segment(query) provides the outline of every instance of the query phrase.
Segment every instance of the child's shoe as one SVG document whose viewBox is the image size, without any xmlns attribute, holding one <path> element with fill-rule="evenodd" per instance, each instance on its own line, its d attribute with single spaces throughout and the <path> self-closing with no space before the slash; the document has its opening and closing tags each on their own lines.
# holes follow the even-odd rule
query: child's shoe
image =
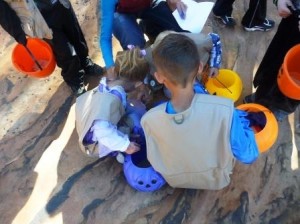
<svg viewBox="0 0 300 224">
<path fill-rule="evenodd" d="M 69 85 L 70 88 L 73 94 L 77 97 L 78 97 L 84 93 L 86 92 L 86 90 L 84 84 L 79 84 L 81 85 Z"/>
<path fill-rule="evenodd" d="M 247 31 L 267 31 L 271 30 L 274 26 L 275 25 L 275 21 L 269 19 L 265 19 L 263 23 L 258 25 L 250 26 L 252 27 L 248 26 L 244 26 L 244 29 Z"/>
<path fill-rule="evenodd" d="M 220 21 L 228 27 L 234 27 L 236 24 L 236 22 L 234 18 L 230 16 L 224 15 L 215 15 L 214 13 L 214 16 L 220 20 L 222 20 Z"/>
<path fill-rule="evenodd" d="M 85 66 L 84 64 L 83 68 L 85 72 L 85 76 L 100 76 L 104 74 L 104 68 L 103 68 L 97 64 L 92 61 L 88 56 L 86 59 Z"/>
<path fill-rule="evenodd" d="M 125 157 L 123 153 L 119 152 L 116 156 L 116 160 L 121 164 L 123 164 L 125 160 Z"/>
</svg>

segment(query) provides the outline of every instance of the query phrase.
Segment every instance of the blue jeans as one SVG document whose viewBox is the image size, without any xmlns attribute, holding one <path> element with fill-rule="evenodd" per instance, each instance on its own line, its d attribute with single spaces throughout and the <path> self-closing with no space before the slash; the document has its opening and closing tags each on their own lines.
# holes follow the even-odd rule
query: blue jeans
<svg viewBox="0 0 300 224">
<path fill-rule="evenodd" d="M 180 27 L 173 16 L 171 11 L 168 6 L 166 2 L 160 2 L 157 6 L 146 9 L 140 13 L 134 14 L 127 14 L 115 12 L 114 15 L 113 32 L 114 36 L 118 39 L 123 49 L 127 49 L 127 45 L 130 44 L 143 48 L 145 45 L 144 33 L 146 33 L 151 40 L 154 40 L 159 33 L 166 30 L 172 30 L 178 32 L 185 32 Z M 137 19 L 142 19 L 142 26 L 138 24 Z"/>
<path fill-rule="evenodd" d="M 125 50 L 127 49 L 127 45 L 131 44 L 135 46 L 140 46 L 138 47 L 143 48 L 145 45 L 145 41 L 143 33 L 137 22 L 137 16 L 133 14 L 124 14 L 115 12 L 114 15 L 113 32 L 114 36 L 118 39 L 123 49 Z"/>
</svg>

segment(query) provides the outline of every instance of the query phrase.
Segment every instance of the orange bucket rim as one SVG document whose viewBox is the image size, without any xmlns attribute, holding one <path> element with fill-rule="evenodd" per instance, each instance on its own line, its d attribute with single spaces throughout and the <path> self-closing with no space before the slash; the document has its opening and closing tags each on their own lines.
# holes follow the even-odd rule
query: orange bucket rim
<svg viewBox="0 0 300 224">
<path fill-rule="evenodd" d="M 275 143 L 277 139 L 279 129 L 277 121 L 273 113 L 267 108 L 260 104 L 254 103 L 249 103 L 245 104 L 242 104 L 236 107 L 238 109 L 246 111 L 259 112 L 263 112 L 266 117 L 266 121 L 267 121 L 264 127 L 260 132 L 254 133 L 256 142 L 260 153 L 263 153 L 269 150 Z M 264 138 L 263 138 L 267 133 L 269 136 L 269 140 L 267 143 Z"/>
<path fill-rule="evenodd" d="M 295 54 L 294 50 L 298 49 L 300 55 L 300 44 L 298 44 L 289 49 L 284 58 L 283 63 L 279 71 L 279 73 L 277 77 L 277 81 L 279 89 L 281 90 L 283 94 L 290 98 L 298 100 L 300 100 L 300 85 L 296 82 L 295 81 L 290 74 L 288 67 L 288 60 L 292 57 L 291 55 Z"/>
<path fill-rule="evenodd" d="M 33 37 L 28 37 L 27 40 L 27 46 L 30 46 L 31 43 L 34 42 L 39 44 L 47 50 L 49 54 L 46 55 L 49 56 L 43 65 L 43 70 L 33 71 L 27 71 L 22 68 L 24 67 L 20 64 L 15 56 L 21 48 L 23 51 L 26 47 L 21 44 L 17 43 L 13 49 L 11 57 L 12 63 L 16 70 L 17 70 L 21 73 L 35 78 L 44 78 L 50 76 L 53 72 L 56 66 L 56 62 L 54 54 L 50 45 L 45 41 L 41 39 Z M 29 54 L 30 53 L 26 52 L 28 56 Z M 33 63 L 34 63 L 33 59 L 31 59 Z"/>
</svg>

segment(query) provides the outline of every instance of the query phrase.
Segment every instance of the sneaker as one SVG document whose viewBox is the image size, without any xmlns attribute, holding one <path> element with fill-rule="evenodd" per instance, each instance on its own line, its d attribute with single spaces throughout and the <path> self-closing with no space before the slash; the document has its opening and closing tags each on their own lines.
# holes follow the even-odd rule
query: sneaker
<svg viewBox="0 0 300 224">
<path fill-rule="evenodd" d="M 267 31 L 271 30 L 274 26 L 275 25 L 275 21 L 269 19 L 265 19 L 263 23 L 259 25 L 257 25 L 250 27 L 244 26 L 244 29 L 247 31 Z"/>
<path fill-rule="evenodd" d="M 219 19 L 228 27 L 232 27 L 236 25 L 236 22 L 234 18 L 230 16 L 225 15 L 221 16 L 215 15 L 214 16 Z"/>
<path fill-rule="evenodd" d="M 86 61 L 86 65 L 84 66 L 85 76 L 100 76 L 104 74 L 104 69 L 100 66 L 96 64 L 89 58 L 87 58 Z"/>
<path fill-rule="evenodd" d="M 121 164 L 124 164 L 125 159 L 125 155 L 123 153 L 119 152 L 116 156 L 116 160 Z"/>
<path fill-rule="evenodd" d="M 115 157 L 118 163 L 123 164 L 125 160 L 125 153 L 120 152 L 116 151 L 114 151 L 110 153 L 106 156 L 113 157 Z"/>
<path fill-rule="evenodd" d="M 74 95 L 76 95 L 76 97 L 78 97 L 84 93 L 86 92 L 85 86 L 82 84 L 81 85 L 77 86 L 79 85 L 70 85 L 70 88 Z"/>
<path fill-rule="evenodd" d="M 255 93 L 252 93 L 252 94 L 245 96 L 244 100 L 243 98 L 243 103 L 246 103 L 244 104 L 249 103 L 254 103 L 255 101 Z"/>
</svg>

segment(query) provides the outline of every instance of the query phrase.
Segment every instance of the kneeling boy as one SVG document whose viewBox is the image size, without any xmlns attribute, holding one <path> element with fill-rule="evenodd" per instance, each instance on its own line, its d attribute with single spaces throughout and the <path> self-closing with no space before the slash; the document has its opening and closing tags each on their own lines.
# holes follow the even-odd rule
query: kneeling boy
<svg viewBox="0 0 300 224">
<path fill-rule="evenodd" d="M 249 127 L 249 123 L 246 119 L 246 112 L 236 110 L 231 100 L 215 96 L 195 92 L 193 85 L 197 74 L 201 73 L 203 65 L 201 64 L 195 43 L 188 37 L 178 34 L 169 34 L 156 46 L 153 52 L 153 58 L 156 69 L 155 76 L 158 82 L 163 84 L 171 91 L 171 100 L 150 110 L 142 117 L 141 123 L 145 133 L 147 148 L 147 156 L 154 169 L 160 173 L 172 187 L 176 187 L 200 189 L 221 189 L 229 184 L 235 158 L 245 163 L 252 163 L 259 155 L 253 132 Z"/>
</svg>

